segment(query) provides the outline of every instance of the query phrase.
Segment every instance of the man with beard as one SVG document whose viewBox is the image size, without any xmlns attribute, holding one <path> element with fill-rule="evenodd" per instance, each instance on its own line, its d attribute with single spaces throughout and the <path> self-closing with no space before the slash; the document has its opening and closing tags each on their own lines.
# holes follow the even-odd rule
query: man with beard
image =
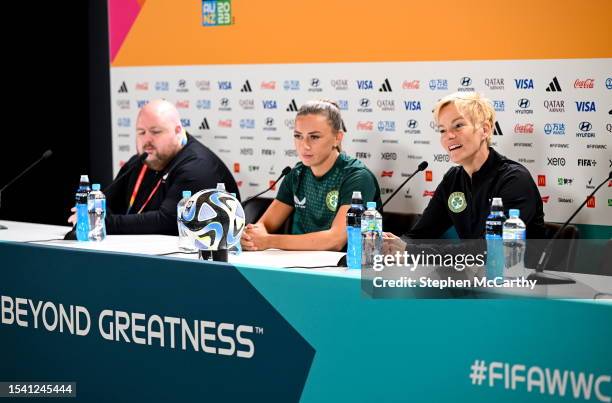
<svg viewBox="0 0 612 403">
<path fill-rule="evenodd" d="M 182 192 L 188 190 L 194 193 L 203 189 L 216 188 L 217 183 L 224 183 L 227 192 L 234 193 L 239 197 L 237 185 L 229 170 L 221 160 L 208 148 L 189 135 L 182 126 L 179 114 L 174 105 L 165 100 L 153 100 L 144 106 L 139 112 L 136 122 L 136 144 L 138 154 L 130 158 L 119 171 L 118 177 L 130 171 L 107 191 L 107 207 L 106 228 L 108 234 L 177 234 L 177 204 L 182 197 Z M 74 213 L 67 221 L 71 223 L 77 222 Z M 141 157 L 142 153 L 148 153 L 143 163 Z"/>
</svg>

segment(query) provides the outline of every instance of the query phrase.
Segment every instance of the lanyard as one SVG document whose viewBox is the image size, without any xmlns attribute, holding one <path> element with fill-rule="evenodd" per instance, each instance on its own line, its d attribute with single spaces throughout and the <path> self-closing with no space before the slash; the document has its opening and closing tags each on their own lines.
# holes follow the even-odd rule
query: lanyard
<svg viewBox="0 0 612 403">
<path fill-rule="evenodd" d="M 147 166 L 143 164 L 143 165 L 139 174 L 136 182 L 131 196 L 130 201 L 126 214 L 129 214 L 132 208 L 140 187 L 145 174 L 147 170 Z M 140 214 L 148 204 L 154 194 L 155 194 L 164 178 L 162 176 L 157 182 L 154 188 L 140 209 L 136 214 Z"/>
</svg>

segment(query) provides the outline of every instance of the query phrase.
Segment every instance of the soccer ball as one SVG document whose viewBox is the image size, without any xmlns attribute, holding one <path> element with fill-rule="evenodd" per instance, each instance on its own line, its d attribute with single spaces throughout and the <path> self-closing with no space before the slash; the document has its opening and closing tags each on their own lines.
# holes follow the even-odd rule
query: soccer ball
<svg viewBox="0 0 612 403">
<path fill-rule="evenodd" d="M 239 243 L 241 235 L 245 227 L 245 216 L 243 208 L 237 198 L 227 192 L 216 189 L 207 189 L 198 192 L 188 199 L 179 219 L 189 237 L 194 240 L 195 247 L 201 250 L 209 250 L 213 251 L 227 249 Z"/>
</svg>

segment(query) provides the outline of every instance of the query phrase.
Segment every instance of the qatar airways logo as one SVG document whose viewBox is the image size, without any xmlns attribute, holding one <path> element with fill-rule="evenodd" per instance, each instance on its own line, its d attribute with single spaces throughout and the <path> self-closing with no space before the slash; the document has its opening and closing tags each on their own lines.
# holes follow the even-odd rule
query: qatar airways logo
<svg viewBox="0 0 612 403">
<path fill-rule="evenodd" d="M 201 91 L 209 91 L 210 89 L 210 81 L 208 80 L 199 80 L 195 82 L 196 87 Z"/>
<path fill-rule="evenodd" d="M 485 85 L 491 90 L 504 90 L 505 86 L 503 78 L 486 78 L 484 81 Z"/>
<path fill-rule="evenodd" d="M 564 113 L 565 111 L 564 105 L 564 101 L 562 100 L 545 100 L 544 103 L 544 107 L 550 112 Z"/>
</svg>

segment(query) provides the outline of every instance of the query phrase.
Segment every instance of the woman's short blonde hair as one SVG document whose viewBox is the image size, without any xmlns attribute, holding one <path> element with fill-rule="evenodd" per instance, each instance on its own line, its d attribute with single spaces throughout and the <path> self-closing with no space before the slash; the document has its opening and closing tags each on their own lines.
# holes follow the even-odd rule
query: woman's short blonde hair
<svg viewBox="0 0 612 403">
<path fill-rule="evenodd" d="M 439 114 L 442 108 L 450 104 L 454 104 L 458 111 L 468 119 L 469 119 L 474 126 L 481 127 L 483 123 L 488 122 L 490 126 L 490 131 L 487 142 L 490 146 L 492 142 L 492 135 L 495 123 L 495 111 L 492 106 L 491 101 L 480 94 L 475 92 L 463 93 L 457 92 L 446 96 L 438 101 L 434 108 L 433 115 L 436 125 L 438 125 Z"/>
</svg>

